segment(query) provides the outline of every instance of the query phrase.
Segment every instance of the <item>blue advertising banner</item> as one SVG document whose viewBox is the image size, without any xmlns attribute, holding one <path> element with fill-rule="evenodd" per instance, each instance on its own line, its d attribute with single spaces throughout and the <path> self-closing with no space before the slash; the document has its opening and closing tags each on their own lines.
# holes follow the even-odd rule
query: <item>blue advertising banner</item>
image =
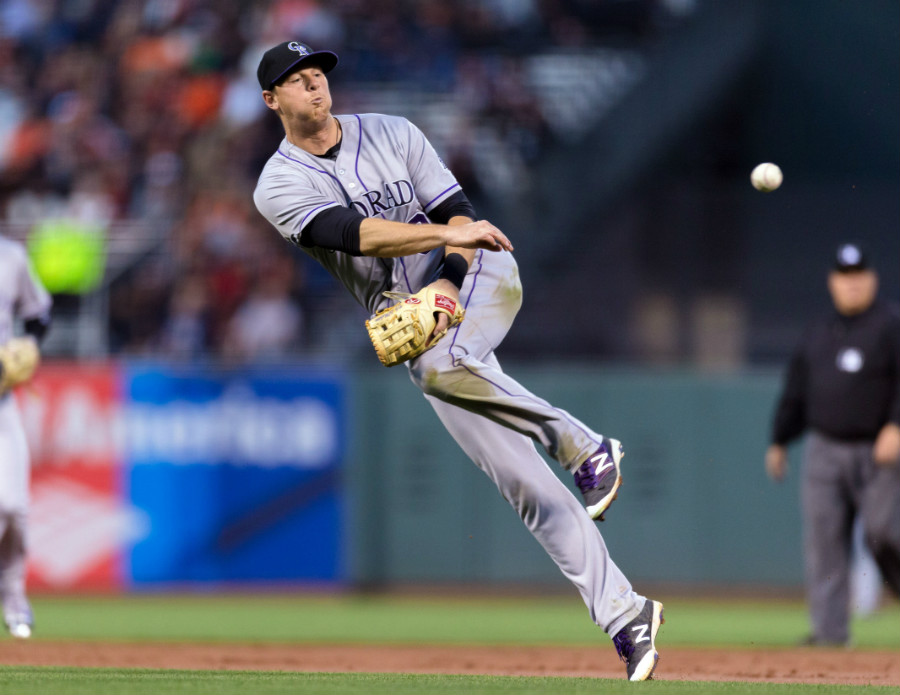
<svg viewBox="0 0 900 695">
<path fill-rule="evenodd" d="M 341 580 L 341 497 L 339 476 L 345 451 L 345 393 L 339 376 L 322 376 L 298 370 L 251 369 L 236 371 L 130 364 L 125 373 L 124 453 L 131 503 L 149 518 L 149 534 L 133 546 L 129 560 L 133 585 L 182 582 L 330 581 Z"/>
</svg>

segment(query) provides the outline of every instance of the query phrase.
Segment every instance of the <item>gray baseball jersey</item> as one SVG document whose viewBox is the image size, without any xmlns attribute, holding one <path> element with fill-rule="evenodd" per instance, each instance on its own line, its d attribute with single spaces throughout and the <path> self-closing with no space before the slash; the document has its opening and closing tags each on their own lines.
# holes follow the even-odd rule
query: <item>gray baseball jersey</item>
<svg viewBox="0 0 900 695">
<path fill-rule="evenodd" d="M 333 207 L 352 207 L 365 216 L 407 223 L 428 223 L 427 213 L 461 188 L 419 129 L 404 118 L 372 114 L 337 116 L 343 132 L 340 152 L 335 160 L 315 156 L 284 140 L 264 168 L 254 195 L 256 206 L 285 238 L 298 244 L 302 231 L 320 211 Z M 300 247 L 315 258 L 350 291 L 357 300 L 372 313 L 390 303 L 381 293 L 386 290 L 413 292 L 435 280 L 444 250 L 394 259 L 352 256 L 319 248 Z"/>
<path fill-rule="evenodd" d="M 566 468 L 572 471 L 597 449 L 603 438 L 568 413 L 535 396 L 502 371 L 494 352 L 510 328 L 521 303 L 521 286 L 515 261 L 511 253 L 477 251 L 459 295 L 467 317 L 430 350 L 407 364 L 412 378 L 428 398 L 445 427 L 474 462 L 486 472 L 566 576 L 578 587 L 594 621 L 612 635 L 640 613 L 644 602 L 610 558 L 599 531 L 575 496 L 563 485 L 534 448 L 535 441 Z M 337 116 L 344 134 L 336 160 L 314 156 L 284 140 L 264 168 L 253 197 L 258 208 L 285 238 L 299 244 L 302 229 L 321 211 L 336 206 L 353 207 L 366 216 L 408 223 L 428 223 L 427 213 L 460 189 L 459 185 L 420 130 L 403 118 L 374 114 Z M 384 290 L 415 292 L 437 279 L 444 249 L 393 259 L 351 256 L 345 253 L 300 246 L 328 269 L 372 313 L 392 302 L 381 295 Z"/>
<path fill-rule="evenodd" d="M 37 318 L 48 313 L 51 303 L 49 295 L 32 273 L 24 247 L 18 243 L 0 236 L 0 345 L 13 337 L 15 319 Z M 29 460 L 24 433 L 13 394 L 0 395 L 0 511 L 23 510 L 28 506 Z"/>
<path fill-rule="evenodd" d="M 19 243 L 0 236 L 0 343 L 4 343 L 13 336 L 14 320 L 18 318 L 36 318 L 47 314 L 50 310 L 51 300 L 47 292 L 33 274 L 24 247 Z"/>
<path fill-rule="evenodd" d="M 20 622 L 30 623 L 31 612 L 25 593 L 27 514 L 29 495 L 30 461 L 25 434 L 13 394 L 8 393 L 0 397 L 0 594 L 7 623 Z M 32 273 L 24 247 L 20 244 L 0 236 L 0 344 L 13 337 L 15 319 L 39 318 L 48 314 L 51 304 L 50 296 Z"/>
</svg>

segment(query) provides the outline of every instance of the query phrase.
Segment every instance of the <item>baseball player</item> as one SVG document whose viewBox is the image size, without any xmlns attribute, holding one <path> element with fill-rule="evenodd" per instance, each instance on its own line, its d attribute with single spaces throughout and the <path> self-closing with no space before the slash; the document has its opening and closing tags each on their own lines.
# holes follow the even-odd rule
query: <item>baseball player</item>
<svg viewBox="0 0 900 695">
<path fill-rule="evenodd" d="M 50 323 L 51 297 L 31 272 L 24 246 L 0 236 L 0 592 L 5 623 L 12 636 L 26 640 L 32 634 L 33 616 L 25 591 L 27 514 L 29 499 L 30 463 L 25 434 L 11 388 L 30 379 L 39 360 L 38 346 Z M 22 320 L 24 336 L 14 337 L 15 319 Z"/>
<path fill-rule="evenodd" d="M 327 75 L 338 63 L 337 55 L 296 42 L 285 42 L 265 52 L 257 72 L 265 104 L 280 117 L 286 136 L 263 169 L 253 196 L 258 209 L 281 234 L 316 259 L 373 315 L 394 303 L 384 292 L 415 293 L 427 287 L 438 291 L 444 306 L 463 307 L 466 319 L 452 328 L 448 314 L 438 313 L 428 350 L 406 363 L 411 377 L 461 448 L 489 477 L 565 575 L 580 591 L 593 621 L 613 638 L 630 680 L 650 679 L 659 656 L 654 641 L 663 618 L 663 605 L 639 595 L 611 559 L 596 524 L 618 493 L 622 444 L 598 434 L 570 414 L 537 397 L 503 372 L 494 353 L 509 329 L 521 303 L 521 285 L 509 238 L 492 224 L 479 219 L 456 180 L 420 130 L 404 118 L 375 114 L 333 115 Z M 534 441 L 574 475 L 588 511 L 556 477 L 535 449 Z"/>
</svg>

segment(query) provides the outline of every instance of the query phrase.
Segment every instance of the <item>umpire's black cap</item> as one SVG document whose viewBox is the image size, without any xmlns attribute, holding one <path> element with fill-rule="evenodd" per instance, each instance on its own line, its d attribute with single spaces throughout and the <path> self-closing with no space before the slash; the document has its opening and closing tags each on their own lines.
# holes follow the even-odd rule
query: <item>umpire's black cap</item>
<svg viewBox="0 0 900 695">
<path fill-rule="evenodd" d="M 833 268 L 837 272 L 853 272 L 866 270 L 870 267 L 867 253 L 863 246 L 856 242 L 850 242 L 839 245 L 836 251 Z"/>
<path fill-rule="evenodd" d="M 257 75 L 262 90 L 269 90 L 283 78 L 300 67 L 303 62 L 308 61 L 319 66 L 326 73 L 332 70 L 338 63 L 338 57 L 335 53 L 328 51 L 315 51 L 307 45 L 296 41 L 281 43 L 265 52 L 258 66 Z"/>
</svg>

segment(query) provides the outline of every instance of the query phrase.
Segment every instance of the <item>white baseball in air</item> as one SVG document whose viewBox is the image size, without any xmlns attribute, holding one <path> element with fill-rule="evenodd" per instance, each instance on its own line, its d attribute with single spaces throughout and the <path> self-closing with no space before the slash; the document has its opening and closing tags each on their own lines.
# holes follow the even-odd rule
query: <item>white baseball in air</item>
<svg viewBox="0 0 900 695">
<path fill-rule="evenodd" d="M 771 192 L 779 188 L 783 180 L 783 173 L 778 165 L 770 162 L 765 162 L 757 165 L 753 170 L 750 177 L 752 185 L 758 190 L 762 192 Z"/>
</svg>

